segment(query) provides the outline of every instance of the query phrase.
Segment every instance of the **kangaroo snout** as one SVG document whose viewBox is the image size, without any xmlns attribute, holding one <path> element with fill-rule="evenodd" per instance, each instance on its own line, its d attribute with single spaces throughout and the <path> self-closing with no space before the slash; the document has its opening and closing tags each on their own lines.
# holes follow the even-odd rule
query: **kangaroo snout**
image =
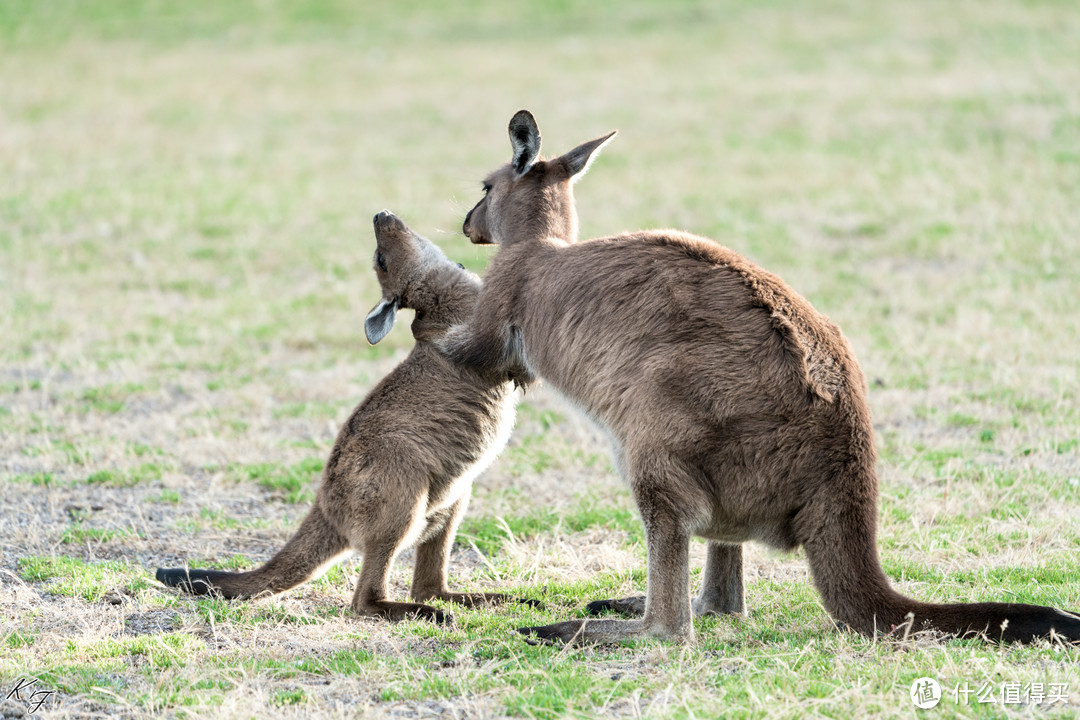
<svg viewBox="0 0 1080 720">
<path fill-rule="evenodd" d="M 376 230 L 404 229 L 405 225 L 404 222 L 389 210 L 385 209 L 377 213 L 373 218 L 373 224 Z"/>
<path fill-rule="evenodd" d="M 474 207 L 467 214 L 462 226 L 462 232 L 467 238 L 472 239 L 472 230 L 471 223 Z"/>
<path fill-rule="evenodd" d="M 474 213 L 478 206 L 468 212 L 462 227 L 462 232 L 473 244 L 482 245 L 489 245 L 493 243 L 480 231 L 477 228 L 472 222 Z"/>
</svg>

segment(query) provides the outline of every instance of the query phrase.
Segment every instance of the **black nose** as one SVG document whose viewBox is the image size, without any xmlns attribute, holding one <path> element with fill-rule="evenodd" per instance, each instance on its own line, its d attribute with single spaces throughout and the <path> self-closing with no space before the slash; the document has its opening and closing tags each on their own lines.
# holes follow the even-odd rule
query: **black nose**
<svg viewBox="0 0 1080 720">
<path fill-rule="evenodd" d="M 391 211 L 384 209 L 375 215 L 372 222 L 377 223 L 384 222 L 394 217 L 394 215 Z"/>
</svg>

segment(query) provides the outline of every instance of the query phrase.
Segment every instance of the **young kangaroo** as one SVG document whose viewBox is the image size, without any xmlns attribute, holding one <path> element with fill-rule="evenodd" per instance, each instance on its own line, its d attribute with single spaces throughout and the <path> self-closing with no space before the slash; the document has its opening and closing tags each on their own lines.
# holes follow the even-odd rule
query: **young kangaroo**
<svg viewBox="0 0 1080 720">
<path fill-rule="evenodd" d="M 351 608 L 358 614 L 400 620 L 412 615 L 447 623 L 453 618 L 422 601 L 437 598 L 467 605 L 506 600 L 500 593 L 452 593 L 447 586 L 447 567 L 453 538 L 468 502 L 472 482 L 504 447 L 513 425 L 515 396 L 504 372 L 467 369 L 453 363 L 433 343 L 454 325 L 465 322 L 473 312 L 481 285 L 478 277 L 447 259 L 440 249 L 411 230 L 387 210 L 374 217 L 376 240 L 375 267 L 384 297 L 365 319 L 366 337 L 374 345 L 391 330 L 399 307 L 417 311 L 411 328 L 417 343 L 411 353 L 361 401 L 340 431 L 325 468 L 315 503 L 291 541 L 261 568 L 246 572 L 185 569 L 157 569 L 158 581 L 194 594 L 217 593 L 229 599 L 279 593 L 316 577 L 349 550 L 363 553 L 363 563 Z M 396 555 L 417 543 L 411 603 L 390 601 L 387 577 Z"/>
<path fill-rule="evenodd" d="M 647 596 L 591 603 L 588 610 L 616 609 L 642 619 L 573 621 L 520 630 L 544 639 L 608 641 L 637 635 L 689 639 L 693 637 L 691 614 L 743 612 L 742 543 L 753 539 L 787 551 L 803 546 L 826 609 L 837 621 L 867 635 L 880 631 L 932 629 L 954 635 L 982 634 L 1006 641 L 1029 641 L 1052 634 L 1070 641 L 1080 640 L 1080 616 L 1051 608 L 1011 603 L 926 604 L 895 593 L 879 565 L 876 542 L 878 492 L 871 419 L 860 368 L 842 333 L 780 279 L 712 241 L 676 231 L 643 231 L 575 243 L 578 228 L 572 186 L 614 132 L 548 161 L 539 157 L 541 137 L 531 114 L 521 110 L 509 123 L 513 160 L 486 178 L 485 195 L 466 217 L 462 231 L 475 243 L 500 245 L 487 274 L 476 313 L 468 325 L 447 335 L 447 348 L 461 362 L 480 368 L 536 373 L 578 406 L 608 434 L 619 471 L 634 494 L 647 533 Z M 710 540 L 700 593 L 692 603 L 688 597 L 688 543 L 693 534 Z"/>
</svg>

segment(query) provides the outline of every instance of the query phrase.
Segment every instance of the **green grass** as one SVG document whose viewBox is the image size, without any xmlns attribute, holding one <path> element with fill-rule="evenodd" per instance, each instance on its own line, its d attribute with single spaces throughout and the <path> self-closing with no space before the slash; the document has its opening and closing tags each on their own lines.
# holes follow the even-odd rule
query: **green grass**
<svg viewBox="0 0 1080 720">
<path fill-rule="evenodd" d="M 138 466 L 124 469 L 114 468 L 104 469 L 93 473 L 86 477 L 86 482 L 92 485 L 104 485 L 114 487 L 129 487 L 139 484 L 160 480 L 163 473 L 171 469 L 171 465 L 160 463 L 145 463 Z"/>
<path fill-rule="evenodd" d="M 46 584 L 46 589 L 53 594 L 75 597 L 88 602 L 98 602 L 108 590 L 121 587 L 132 592 L 147 587 L 147 580 L 132 572 L 133 568 L 125 563 L 114 561 L 90 563 L 66 556 L 51 557 L 23 557 L 18 562 L 21 579 L 30 582 L 52 581 Z"/>
<path fill-rule="evenodd" d="M 172 489 L 163 489 L 156 498 L 156 501 L 160 503 L 176 505 L 181 501 L 182 497 L 180 492 Z"/>
<path fill-rule="evenodd" d="M 172 633 L 153 636 L 142 636 L 117 640 L 108 639 L 90 642 L 68 641 L 64 653 L 69 660 L 91 663 L 103 660 L 133 656 L 144 656 L 153 669 L 165 669 L 171 667 L 176 663 L 184 663 L 186 658 L 204 648 L 206 644 L 185 633 Z"/>
<path fill-rule="evenodd" d="M 493 253 L 470 245 L 458 231 L 486 173 L 509 158 L 506 121 L 521 106 L 537 114 L 548 156 L 617 127 L 621 132 L 576 187 L 583 238 L 646 227 L 675 227 L 716 238 L 782 277 L 845 330 L 868 380 L 880 459 L 882 563 L 903 592 L 932 601 L 1005 599 L 1077 608 L 1080 498 L 1080 317 L 1075 308 L 1080 278 L 1080 108 L 1080 17 L 1070 2 L 698 2 L 545 0 L 528 4 L 317 1 L 11 0 L 0 4 L 0 423 L 0 530 L 5 552 L 0 678 L 32 677 L 63 694 L 61 712 L 198 718 L 407 714 L 482 717 L 911 718 L 910 682 L 929 674 L 948 691 L 960 683 L 1070 682 L 1074 704 L 1032 707 L 942 702 L 941 717 L 1075 717 L 1077 650 L 918 639 L 901 646 L 837 631 L 809 583 L 804 561 L 747 548 L 749 616 L 696 620 L 697 644 L 685 647 L 649 641 L 571 649 L 526 646 L 512 630 L 579 616 L 586 602 L 644 590 L 643 529 L 602 441 L 541 388 L 525 396 L 510 446 L 478 482 L 451 561 L 451 586 L 543 600 L 545 607 L 452 608 L 454 626 L 358 620 L 347 610 L 360 563 L 345 562 L 309 586 L 245 603 L 183 597 L 151 580 L 154 566 L 255 567 L 281 547 L 307 509 L 342 418 L 412 346 L 408 312 L 379 346 L 366 345 L 362 321 L 381 295 L 373 274 L 371 214 L 387 206 L 469 268 L 482 273 Z M 412 555 L 402 555 L 391 574 L 391 596 L 408 596 Z"/>
<path fill-rule="evenodd" d="M 118 528 L 96 528 L 84 527 L 79 521 L 66 529 L 60 538 L 61 543 L 74 544 L 97 543 L 106 543 L 113 540 L 131 537 L 135 534 L 128 529 Z"/>
<path fill-rule="evenodd" d="M 196 517 L 184 517 L 174 523 L 174 527 L 182 532 L 197 534 L 208 529 L 220 531 L 234 531 L 240 529 L 256 529 L 266 527 L 269 523 L 263 518 L 251 518 L 244 520 L 240 520 L 230 515 L 223 509 L 211 507 L 203 507 L 198 510 Z"/>
<path fill-rule="evenodd" d="M 625 532 L 629 543 L 644 544 L 644 532 L 636 511 L 597 506 L 583 502 L 575 508 L 568 508 L 559 512 L 543 509 L 530 514 L 506 516 L 471 516 L 466 519 L 459 530 L 459 537 L 474 543 L 479 550 L 488 555 L 496 555 L 506 543 L 512 543 L 520 539 L 531 539 L 542 533 L 578 532 L 594 527 L 608 528 Z"/>
<path fill-rule="evenodd" d="M 292 503 L 310 502 L 314 497 L 312 486 L 323 469 L 324 461 L 318 458 L 311 458 L 287 467 L 276 463 L 264 463 L 230 468 L 230 474 L 237 480 L 256 482 L 259 486 L 280 496 L 285 502 Z"/>
</svg>

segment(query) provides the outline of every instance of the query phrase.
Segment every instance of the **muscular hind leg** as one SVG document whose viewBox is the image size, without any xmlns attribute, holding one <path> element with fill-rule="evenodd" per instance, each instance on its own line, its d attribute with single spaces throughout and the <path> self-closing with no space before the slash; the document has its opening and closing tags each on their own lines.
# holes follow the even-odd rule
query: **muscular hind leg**
<svg viewBox="0 0 1080 720">
<path fill-rule="evenodd" d="M 397 554 L 396 548 L 380 545 L 372 551 L 365 553 L 359 581 L 351 605 L 353 611 L 360 615 L 385 618 L 394 622 L 412 618 L 430 619 L 438 623 L 452 623 L 452 617 L 440 609 L 420 603 L 389 601 L 389 590 L 387 580 L 389 570 Z"/>
<path fill-rule="evenodd" d="M 743 553 L 741 544 L 733 545 L 709 541 L 705 566 L 702 574 L 699 594 L 692 604 L 695 616 L 733 614 L 743 614 L 745 610 L 745 596 L 743 574 Z"/>
<path fill-rule="evenodd" d="M 415 617 L 431 620 L 438 623 L 450 623 L 453 619 L 450 614 L 432 606 L 417 602 L 396 602 L 389 599 L 388 576 L 393 563 L 416 524 L 424 522 L 423 512 L 426 498 L 421 496 L 412 508 L 384 508 L 383 518 L 394 519 L 394 523 L 388 527 L 384 525 L 377 536 L 365 538 L 363 544 L 363 560 L 361 570 L 351 606 L 354 612 L 366 616 L 381 617 L 395 622 Z"/>
<path fill-rule="evenodd" d="M 467 496 L 440 512 L 437 516 L 428 518 L 429 527 L 416 551 L 413 582 L 410 594 L 413 600 L 421 602 L 431 599 L 438 599 L 470 607 L 488 604 L 497 604 L 515 599 L 501 593 L 468 593 L 451 591 L 448 585 L 448 571 L 450 552 L 457 529 L 463 517 L 468 501 Z M 531 604 L 536 601 L 522 601 Z"/>
<path fill-rule="evenodd" d="M 648 582 L 644 614 L 640 620 L 575 620 L 544 626 L 518 629 L 524 634 L 546 641 L 572 642 L 576 641 L 609 642 L 641 636 L 680 640 L 693 640 L 693 632 L 689 594 L 689 529 L 699 520 L 691 514 L 693 508 L 706 507 L 705 499 L 694 496 L 693 488 L 700 487 L 692 470 L 676 458 L 661 452 L 641 452 L 638 462 L 631 461 L 627 466 L 631 473 L 631 485 L 645 525 L 648 556 Z M 678 496 L 679 502 L 671 501 Z"/>
<path fill-rule="evenodd" d="M 709 542 L 705 566 L 702 574 L 699 594 L 692 604 L 693 614 L 698 617 L 706 615 L 741 614 L 745 612 L 745 599 L 742 563 L 742 546 Z M 629 617 L 640 617 L 644 615 L 646 606 L 646 595 L 639 595 L 618 599 L 600 600 L 589 603 L 585 610 L 595 616 L 607 611 L 613 611 Z"/>
</svg>

